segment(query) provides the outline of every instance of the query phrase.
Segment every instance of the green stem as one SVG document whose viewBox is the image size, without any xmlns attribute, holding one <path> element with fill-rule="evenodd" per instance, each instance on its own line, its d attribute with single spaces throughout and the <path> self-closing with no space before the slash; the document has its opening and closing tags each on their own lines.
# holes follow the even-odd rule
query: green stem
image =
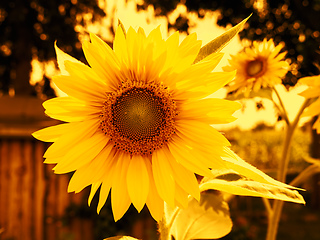
<svg viewBox="0 0 320 240">
<path fill-rule="evenodd" d="M 170 230 L 167 226 L 165 219 L 161 219 L 163 220 L 159 221 L 158 225 L 158 229 L 160 236 L 159 240 L 170 240 L 170 235 L 169 230 Z"/>
<path fill-rule="evenodd" d="M 158 229 L 160 236 L 160 240 L 170 240 L 172 239 L 171 234 L 171 229 L 173 224 L 180 209 L 177 206 L 172 213 L 171 219 L 166 219 L 167 215 L 165 213 L 162 219 L 158 224 Z"/>
<path fill-rule="evenodd" d="M 264 204 L 267 211 L 269 217 L 273 212 L 273 210 L 270 203 L 269 199 L 265 198 L 262 198 Z"/>
<path fill-rule="evenodd" d="M 285 182 L 287 173 L 288 165 L 290 158 L 290 151 L 292 140 L 293 135 L 295 128 L 295 126 L 291 125 L 292 126 L 288 125 L 286 128 L 286 132 L 281 159 L 278 170 L 277 175 L 277 179 L 282 182 Z"/>
<path fill-rule="evenodd" d="M 301 107 L 294 120 L 293 123 L 287 122 L 286 132 L 281 159 L 277 174 L 279 181 L 284 182 L 286 181 L 288 166 L 290 158 L 290 152 L 292 140 L 293 135 L 296 128 L 300 119 L 301 115 L 306 107 L 309 105 L 310 100 L 306 100 Z M 269 209 L 268 222 L 268 227 L 266 240 L 275 240 L 278 230 L 279 223 L 281 215 L 284 202 L 279 200 L 275 200 L 271 212 Z M 280 102 L 280 96 L 278 96 L 279 100 Z M 274 92 L 278 95 L 276 91 Z M 287 114 L 286 117 L 288 120 Z M 283 108 L 284 110 L 284 105 Z"/>
<path fill-rule="evenodd" d="M 290 124 L 286 109 L 285 108 L 285 107 L 281 98 L 278 92 L 275 87 L 273 87 L 273 91 L 274 91 L 279 101 L 280 105 L 282 109 L 282 112 L 281 110 L 277 105 L 274 101 L 274 103 L 280 111 L 282 116 L 287 124 L 288 125 Z"/>
<path fill-rule="evenodd" d="M 309 166 L 305 169 L 297 176 L 290 182 L 290 185 L 294 186 L 298 186 L 302 183 L 304 182 L 309 178 L 315 174 L 320 172 L 320 166 L 314 164 Z"/>
</svg>

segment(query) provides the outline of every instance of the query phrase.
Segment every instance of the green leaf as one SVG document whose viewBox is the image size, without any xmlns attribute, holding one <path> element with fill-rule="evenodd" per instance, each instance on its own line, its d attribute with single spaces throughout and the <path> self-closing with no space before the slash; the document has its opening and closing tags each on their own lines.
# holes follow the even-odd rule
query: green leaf
<svg viewBox="0 0 320 240">
<path fill-rule="evenodd" d="M 225 148 L 225 152 L 229 155 L 222 157 L 225 168 L 216 171 L 212 170 L 214 174 L 215 178 L 220 175 L 222 174 L 231 173 L 235 173 L 248 179 L 250 179 L 257 182 L 262 183 L 273 185 L 279 187 L 279 188 L 294 189 L 298 190 L 298 188 L 289 185 L 276 180 L 271 177 L 260 170 L 256 168 L 242 159 L 235 153 L 230 149 L 229 148 Z"/>
<path fill-rule="evenodd" d="M 212 192 L 205 192 L 201 193 L 200 202 L 190 197 L 189 200 L 188 208 L 184 209 L 179 209 L 173 221 L 170 233 L 173 235 L 176 240 L 204 239 L 217 239 L 222 237 L 228 234 L 231 230 L 232 226 L 232 222 L 230 218 L 229 209 L 228 205 L 223 199 L 222 195 L 215 191 L 216 192 L 210 191 Z"/>
<path fill-rule="evenodd" d="M 288 201 L 297 203 L 301 203 L 305 204 L 304 198 L 300 195 L 298 191 L 294 190 L 281 186 L 268 183 L 264 183 L 252 180 L 240 175 L 234 177 L 235 173 L 234 171 L 226 172 L 221 173 L 220 175 L 216 175 L 213 179 L 208 178 L 204 178 L 200 186 L 200 191 L 204 191 L 212 189 L 227 192 L 231 194 L 238 195 L 249 196 L 262 197 L 281 200 L 284 201 Z"/>
<path fill-rule="evenodd" d="M 210 42 L 201 48 L 194 62 L 195 63 L 203 59 L 210 54 L 218 52 L 234 38 L 243 27 L 244 25 L 251 16 L 252 14 L 251 15 L 238 24 L 227 31 Z"/>
<path fill-rule="evenodd" d="M 65 53 L 59 48 L 58 47 L 56 43 L 58 42 L 56 41 L 55 40 L 54 46 L 56 53 L 57 58 L 58 66 L 60 70 L 62 75 L 71 75 L 66 71 L 65 66 L 65 61 L 69 61 L 77 63 L 84 65 L 84 63 L 83 63 L 69 55 Z"/>
<path fill-rule="evenodd" d="M 138 240 L 138 239 L 128 236 L 117 236 L 113 237 L 106 238 L 103 240 Z"/>
<path fill-rule="evenodd" d="M 251 99 L 257 97 L 265 98 L 270 100 L 273 101 L 272 94 L 272 89 L 268 88 L 262 88 L 257 91 L 250 91 L 249 95 L 247 96 L 246 97 L 244 93 L 237 94 L 233 93 L 234 94 L 228 94 L 226 98 L 226 99 L 235 101 L 233 100 L 247 99 Z"/>
</svg>

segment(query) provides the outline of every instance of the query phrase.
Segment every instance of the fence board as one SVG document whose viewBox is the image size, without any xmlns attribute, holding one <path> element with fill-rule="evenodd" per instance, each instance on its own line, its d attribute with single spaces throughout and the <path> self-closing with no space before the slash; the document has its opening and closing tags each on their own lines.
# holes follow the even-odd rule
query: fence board
<svg viewBox="0 0 320 240">
<path fill-rule="evenodd" d="M 9 173 L 8 164 L 6 164 L 6 156 L 8 156 L 9 149 L 9 145 L 7 141 L 1 141 L 0 144 L 0 214 L 0 236 L 5 236 L 6 230 L 8 227 L 8 223 L 7 218 L 8 214 L 8 210 L 7 205 L 8 207 L 8 196 L 9 188 L 7 182 L 8 184 L 8 175 Z"/>
<path fill-rule="evenodd" d="M 80 203 L 83 198 L 83 194 L 68 194 L 67 189 L 69 179 L 69 175 L 57 175 L 52 172 L 53 165 L 49 165 L 43 164 L 43 154 L 47 144 L 31 139 L 0 139 L 0 240 L 10 239 L 15 240 L 51 240 L 61 239 L 66 236 L 74 236 L 74 239 L 84 239 L 88 240 L 93 239 L 92 223 L 84 219 L 71 219 L 70 225 L 64 225 L 63 216 L 67 207 L 73 203 Z"/>
<path fill-rule="evenodd" d="M 0 240 L 43 240 L 41 239 L 51 240 L 62 239 L 63 236 L 78 236 L 76 232 L 81 232 L 80 236 L 86 236 L 86 240 L 93 239 L 91 225 L 86 223 L 84 228 L 81 219 L 70 219 L 70 224 L 65 226 L 62 220 L 66 207 L 82 198 L 82 192 L 75 198 L 67 192 L 67 187 L 69 179 L 67 175 L 55 175 L 52 171 L 53 165 L 49 165 L 43 164 L 43 154 L 48 144 L 38 141 L 31 137 L 31 133 L 41 128 L 52 125 L 57 124 L 58 121 L 50 119 L 44 114 L 41 100 L 33 97 L 25 97 L 17 96 L 15 97 L 3 96 L 0 99 Z M 83 229 L 74 229 L 74 221 L 77 225 L 79 221 Z"/>
<path fill-rule="evenodd" d="M 45 191 L 46 204 L 44 209 L 45 215 L 46 232 L 45 239 L 49 240 L 53 240 L 57 239 L 56 218 L 56 210 L 57 188 L 57 177 L 52 171 L 52 165 L 46 165 L 45 170 L 46 168 L 46 193 Z"/>
<path fill-rule="evenodd" d="M 33 175 L 34 177 L 34 172 L 32 166 L 33 163 L 32 158 L 32 143 L 29 141 L 23 141 L 22 145 L 22 149 L 23 153 L 21 160 L 21 180 L 22 194 L 21 198 L 23 201 L 21 202 L 22 206 L 22 211 L 21 218 L 22 229 L 21 233 L 25 240 L 32 240 L 33 236 L 32 231 L 34 227 L 34 223 L 32 220 L 32 211 L 29 210 L 32 209 L 33 193 L 33 188 L 32 184 L 34 180 Z"/>
<path fill-rule="evenodd" d="M 33 207 L 34 211 L 34 231 L 35 239 L 45 239 L 44 236 L 44 222 L 45 192 L 45 182 L 44 173 L 45 165 L 41 162 L 43 162 L 43 158 L 42 156 L 44 152 L 45 145 L 42 143 L 37 141 L 34 146 L 34 155 L 33 159 L 34 167 L 33 165 L 34 171 L 34 180 L 34 203 Z"/>
<path fill-rule="evenodd" d="M 10 171 L 9 172 L 9 192 L 7 193 L 9 197 L 8 204 L 8 227 L 7 231 L 10 233 L 12 238 L 20 239 L 21 229 L 21 220 L 19 216 L 21 211 L 21 206 L 20 201 L 22 200 L 19 194 L 21 193 L 21 189 L 19 172 L 21 165 L 20 166 L 21 156 L 21 150 L 19 141 L 11 141 L 9 149 L 10 149 L 9 156 L 10 162 L 8 163 Z"/>
</svg>

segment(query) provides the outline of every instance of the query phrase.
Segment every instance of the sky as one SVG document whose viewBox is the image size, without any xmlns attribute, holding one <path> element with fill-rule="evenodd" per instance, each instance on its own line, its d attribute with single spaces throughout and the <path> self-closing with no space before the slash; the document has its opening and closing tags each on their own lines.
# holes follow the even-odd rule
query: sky
<svg viewBox="0 0 320 240">
<path fill-rule="evenodd" d="M 153 29 L 160 25 L 162 35 L 165 39 L 174 32 L 168 32 L 167 27 L 168 23 L 166 18 L 162 16 L 155 17 L 153 6 L 149 6 L 147 10 L 136 12 L 136 6 L 137 0 L 101 0 L 101 7 L 106 9 L 107 17 L 100 23 L 92 24 L 86 29 L 78 28 L 79 31 L 87 31 L 92 32 L 100 36 L 107 41 L 113 41 L 113 36 L 108 29 L 111 25 L 115 29 L 118 23 L 119 18 L 127 30 L 131 25 L 135 30 L 142 26 L 147 34 Z M 264 109 L 257 111 L 255 102 L 251 100 L 243 100 L 244 108 L 236 112 L 235 115 L 238 119 L 234 122 L 229 124 L 217 126 L 217 128 L 226 129 L 237 127 L 244 130 L 249 130 L 258 123 L 264 123 L 268 125 L 275 125 L 279 128 L 283 128 L 282 124 L 277 122 L 277 113 L 273 105 L 272 101 L 264 99 L 254 99 L 258 101 L 262 101 L 264 105 Z M 179 4 L 176 10 L 168 16 L 169 21 L 173 23 L 177 17 L 181 14 L 188 17 L 190 26 L 189 31 L 191 33 L 196 32 L 198 39 L 202 40 L 202 45 L 204 45 L 226 31 L 231 25 L 226 28 L 218 26 L 216 22 L 219 13 L 213 12 L 207 12 L 204 18 L 199 19 L 196 13 L 187 13 L 185 5 Z M 297 86 L 289 92 L 281 85 L 277 87 L 281 95 L 289 113 L 289 118 L 293 119 L 304 99 L 296 94 L 302 90 L 301 86 Z M 52 61 L 45 64 L 45 67 L 35 60 L 33 64 L 32 83 L 41 80 L 43 71 L 46 71 L 47 76 L 53 76 L 60 73 L 54 66 L 56 64 Z M 221 52 L 226 53 L 214 71 L 222 71 L 222 67 L 228 64 L 228 59 L 230 58 L 230 54 L 234 54 L 238 52 L 242 49 L 242 43 L 237 35 Z M 224 98 L 226 95 L 226 89 L 221 89 L 211 96 L 213 97 Z M 180 33 L 180 42 L 186 37 L 186 33 Z M 64 94 L 57 89 L 57 94 L 61 96 Z M 84 41 L 87 35 L 82 35 Z"/>
</svg>

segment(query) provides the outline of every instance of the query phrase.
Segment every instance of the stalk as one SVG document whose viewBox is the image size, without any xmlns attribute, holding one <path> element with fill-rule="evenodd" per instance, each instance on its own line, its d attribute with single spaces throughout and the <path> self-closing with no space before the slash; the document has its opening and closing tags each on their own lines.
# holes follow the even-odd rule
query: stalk
<svg viewBox="0 0 320 240">
<path fill-rule="evenodd" d="M 279 181 L 284 182 L 286 181 L 287 172 L 288 170 L 288 166 L 290 159 L 290 152 L 292 140 L 293 135 L 296 128 L 300 119 L 301 115 L 306 107 L 309 105 L 310 100 L 305 100 L 294 120 L 291 124 L 289 120 L 287 121 L 286 132 L 280 163 L 277 174 Z M 269 215 L 268 216 L 268 227 L 266 240 L 275 240 L 277 235 L 279 224 L 284 202 L 279 200 L 275 200 L 272 209 L 272 211 L 268 210 Z M 283 104 L 280 105 L 282 107 L 287 119 L 288 117 L 284 108 Z M 280 95 L 277 94 L 277 95 L 281 104 Z"/>
</svg>

